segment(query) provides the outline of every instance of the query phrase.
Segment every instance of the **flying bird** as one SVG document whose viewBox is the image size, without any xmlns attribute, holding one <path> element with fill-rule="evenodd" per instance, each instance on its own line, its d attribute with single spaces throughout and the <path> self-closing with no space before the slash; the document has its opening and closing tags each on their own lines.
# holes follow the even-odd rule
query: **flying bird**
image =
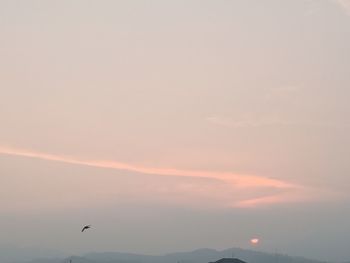
<svg viewBox="0 0 350 263">
<path fill-rule="evenodd" d="M 88 229 L 92 227 L 89 225 L 87 225 L 83 227 L 81 231 L 82 232 L 83 232 Z"/>
</svg>

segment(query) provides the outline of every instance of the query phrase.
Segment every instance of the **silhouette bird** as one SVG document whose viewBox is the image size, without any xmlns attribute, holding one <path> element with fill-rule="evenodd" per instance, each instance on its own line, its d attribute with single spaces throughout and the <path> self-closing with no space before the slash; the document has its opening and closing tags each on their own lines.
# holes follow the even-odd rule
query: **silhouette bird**
<svg viewBox="0 0 350 263">
<path fill-rule="evenodd" d="M 82 232 L 83 232 L 88 229 L 92 227 L 89 225 L 87 225 L 83 227 L 81 231 Z"/>
</svg>

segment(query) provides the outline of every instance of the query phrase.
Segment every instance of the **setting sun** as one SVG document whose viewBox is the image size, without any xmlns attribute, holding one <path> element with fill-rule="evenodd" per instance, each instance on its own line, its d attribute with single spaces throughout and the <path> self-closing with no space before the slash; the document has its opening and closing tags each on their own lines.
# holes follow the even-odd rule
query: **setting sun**
<svg viewBox="0 0 350 263">
<path fill-rule="evenodd" d="M 256 245 L 259 243 L 259 239 L 257 238 L 252 238 L 250 241 L 251 244 Z"/>
</svg>

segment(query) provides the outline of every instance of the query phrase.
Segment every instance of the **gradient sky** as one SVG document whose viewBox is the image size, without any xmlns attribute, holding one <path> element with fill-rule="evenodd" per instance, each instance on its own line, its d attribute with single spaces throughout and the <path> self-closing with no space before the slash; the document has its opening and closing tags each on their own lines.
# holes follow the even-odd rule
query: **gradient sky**
<svg viewBox="0 0 350 263">
<path fill-rule="evenodd" d="M 261 243 L 254 249 L 332 260 L 350 260 L 349 196 L 350 114 L 350 0 L 192 0 L 72 1 L 0 0 L 0 244 L 54 248 L 72 253 L 110 250 L 146 253 L 160 253 L 204 247 L 223 248 L 238 246 L 250 249 L 249 238 L 260 237 Z M 78 231 L 83 224 L 94 224 L 94 229 L 82 237 Z"/>
</svg>

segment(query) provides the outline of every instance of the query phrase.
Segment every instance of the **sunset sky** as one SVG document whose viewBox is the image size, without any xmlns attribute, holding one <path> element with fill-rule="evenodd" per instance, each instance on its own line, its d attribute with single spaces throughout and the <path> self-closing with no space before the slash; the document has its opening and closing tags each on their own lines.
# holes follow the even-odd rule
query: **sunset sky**
<svg viewBox="0 0 350 263">
<path fill-rule="evenodd" d="M 350 0 L 100 0 L 62 0 L 58 1 L 32 0 L 0 0 L 0 246 L 8 244 L 25 247 L 42 247 L 73 253 L 93 251 L 119 251 L 154 254 L 207 247 L 220 249 L 238 247 L 330 260 L 350 261 L 350 197 L 348 189 L 350 185 Z M 86 223 L 94 226 L 84 237 L 78 230 Z M 260 241 L 252 246 L 252 238 Z"/>
</svg>

